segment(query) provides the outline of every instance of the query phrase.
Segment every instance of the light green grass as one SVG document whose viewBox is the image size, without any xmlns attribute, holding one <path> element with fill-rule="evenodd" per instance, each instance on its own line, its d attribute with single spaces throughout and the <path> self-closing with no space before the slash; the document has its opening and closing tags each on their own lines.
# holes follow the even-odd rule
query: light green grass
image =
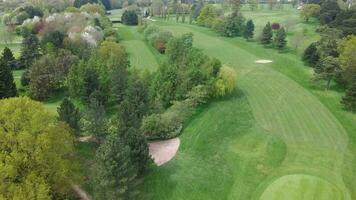
<svg viewBox="0 0 356 200">
<path fill-rule="evenodd" d="M 123 9 L 116 9 L 108 11 L 112 14 L 108 15 L 108 17 L 113 21 L 121 21 L 121 17 L 123 13 Z"/>
<path fill-rule="evenodd" d="M 3 50 L 6 46 L 7 47 L 11 49 L 13 53 L 16 58 L 19 57 L 20 53 L 21 43 L 22 38 L 18 36 L 15 36 L 13 41 L 11 43 L 5 44 L 1 39 L 0 42 L 0 50 L 1 54 Z M 0 22 L 0 32 L 2 32 L 5 27 L 5 25 Z M 0 14 L 0 19 L 2 19 L 2 17 Z"/>
<path fill-rule="evenodd" d="M 159 61 L 163 59 L 162 56 L 145 41 L 143 40 L 143 36 L 137 32 L 137 27 L 131 26 L 127 26 L 119 24 L 114 25 L 118 30 L 118 34 L 120 39 L 120 43 L 124 46 L 129 55 L 130 62 L 131 66 L 137 69 L 146 69 L 150 71 L 153 71 L 158 68 Z"/>
<path fill-rule="evenodd" d="M 276 180 L 287 175 L 299 174 L 306 175 L 331 184 L 341 194 L 340 199 L 348 200 L 355 191 L 354 171 L 355 163 L 352 158 L 355 141 L 352 137 L 356 122 L 355 116 L 342 111 L 338 105 L 340 93 L 333 97 L 327 92 L 312 87 L 309 78 L 311 74 L 309 69 L 293 54 L 279 54 L 276 50 L 266 49 L 255 43 L 250 43 L 240 39 L 229 39 L 217 37 L 215 33 L 199 27 L 157 21 L 157 25 L 178 35 L 183 33 L 194 32 L 194 45 L 204 50 L 209 56 L 217 58 L 236 69 L 239 77 L 238 85 L 239 91 L 227 100 L 213 103 L 205 108 L 186 127 L 181 138 L 182 144 L 177 156 L 172 162 L 160 168 L 155 168 L 146 180 L 146 190 L 151 193 L 154 199 L 238 199 L 260 199 L 261 195 L 266 199 L 281 187 L 286 186 L 283 181 L 272 188 L 268 187 Z M 330 189 L 330 185 L 322 184 L 318 181 L 308 181 L 308 187 L 315 187 L 315 199 L 323 199 L 324 191 Z M 290 191 L 289 199 L 297 199 L 301 192 L 309 192 L 303 188 Z M 259 59 L 270 59 L 274 61 L 272 64 L 260 65 L 253 63 Z M 305 179 L 298 176 L 292 176 L 293 181 L 297 182 Z M 271 199 L 285 199 L 282 195 Z"/>
</svg>

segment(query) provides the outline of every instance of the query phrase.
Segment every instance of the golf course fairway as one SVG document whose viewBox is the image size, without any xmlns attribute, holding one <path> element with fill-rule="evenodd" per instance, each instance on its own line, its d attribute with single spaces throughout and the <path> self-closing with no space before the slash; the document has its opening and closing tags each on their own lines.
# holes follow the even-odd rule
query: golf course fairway
<svg viewBox="0 0 356 200">
<path fill-rule="evenodd" d="M 181 136 L 181 146 L 175 158 L 167 164 L 158 168 L 154 168 L 145 180 L 145 187 L 147 194 L 158 200 L 178 200 L 189 199 L 222 200 L 226 199 L 295 200 L 323 200 L 327 199 L 340 200 L 351 200 L 350 187 L 344 181 L 344 169 L 353 165 L 343 158 L 348 151 L 348 136 L 344 128 L 324 104 L 309 91 L 293 80 L 276 69 L 286 70 L 290 68 L 305 67 L 298 57 L 289 53 L 285 54 L 239 39 L 228 39 L 220 37 L 204 28 L 188 25 L 171 24 L 170 22 L 157 21 L 151 22 L 163 30 L 170 31 L 177 35 L 190 32 L 194 34 L 194 46 L 204 51 L 207 55 L 220 59 L 222 63 L 233 67 L 238 73 L 238 88 L 234 94 L 227 98 L 217 100 L 201 108 L 186 126 Z M 273 60 L 271 64 L 255 64 L 256 60 L 261 59 Z M 252 49 L 248 47 L 254 45 Z"/>
</svg>

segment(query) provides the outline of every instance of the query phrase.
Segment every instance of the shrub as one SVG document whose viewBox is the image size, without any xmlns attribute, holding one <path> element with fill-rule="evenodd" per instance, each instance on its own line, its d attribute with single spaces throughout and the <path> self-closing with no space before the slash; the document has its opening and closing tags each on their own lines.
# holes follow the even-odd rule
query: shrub
<svg viewBox="0 0 356 200">
<path fill-rule="evenodd" d="M 279 23 L 272 23 L 271 28 L 274 30 L 279 30 L 281 26 L 280 25 Z"/>
<path fill-rule="evenodd" d="M 151 25 L 149 26 L 144 30 L 144 34 L 145 40 L 150 41 L 152 41 L 152 37 L 153 38 L 157 36 L 159 32 L 159 28 L 156 26 Z"/>
<path fill-rule="evenodd" d="M 138 17 L 136 12 L 132 10 L 126 10 L 123 14 L 121 19 L 123 24 L 130 25 L 137 25 L 138 23 Z"/>
<path fill-rule="evenodd" d="M 315 43 L 311 43 L 305 50 L 302 58 L 305 63 L 314 67 L 318 62 L 320 58 L 317 49 L 317 42 L 313 42 Z"/>
<path fill-rule="evenodd" d="M 160 53 L 165 53 L 166 47 L 166 45 L 171 38 L 173 38 L 173 34 L 171 32 L 165 31 L 164 32 L 160 32 L 156 38 L 154 38 L 153 45 Z"/>
<path fill-rule="evenodd" d="M 222 66 L 220 69 L 218 76 L 218 78 L 215 84 L 215 96 L 224 96 L 233 92 L 233 91 L 236 87 L 237 77 L 235 70 L 230 67 L 226 66 Z"/>
</svg>

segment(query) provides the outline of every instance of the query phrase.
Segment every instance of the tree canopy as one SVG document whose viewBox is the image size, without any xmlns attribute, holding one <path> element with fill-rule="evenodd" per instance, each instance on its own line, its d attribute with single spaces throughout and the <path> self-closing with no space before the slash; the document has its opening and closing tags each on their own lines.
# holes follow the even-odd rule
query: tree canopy
<svg viewBox="0 0 356 200">
<path fill-rule="evenodd" d="M 55 118 L 39 103 L 32 100 L 26 97 L 14 98 L 1 100 L 0 105 L 0 150 L 0 172 L 0 183 L 0 199 L 43 199 L 62 198 L 66 196 L 70 188 L 71 179 L 75 180 L 75 176 L 73 173 L 74 166 L 73 153 L 74 150 L 72 133 L 67 125 L 55 122 Z"/>
</svg>

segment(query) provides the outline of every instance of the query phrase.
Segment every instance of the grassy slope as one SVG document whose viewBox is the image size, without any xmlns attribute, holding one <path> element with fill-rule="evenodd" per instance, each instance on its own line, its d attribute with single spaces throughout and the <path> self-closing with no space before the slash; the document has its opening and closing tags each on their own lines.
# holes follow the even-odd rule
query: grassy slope
<svg viewBox="0 0 356 200">
<path fill-rule="evenodd" d="M 175 160 L 162 168 L 156 168 L 146 181 L 147 190 L 153 194 L 155 199 L 258 199 L 261 194 L 268 199 L 269 195 L 280 192 L 278 199 L 285 199 L 283 195 L 290 195 L 288 199 L 300 199 L 300 194 L 308 188 L 315 187 L 306 194 L 305 199 L 323 199 L 326 190 L 331 189 L 338 192 L 339 196 L 331 197 L 335 199 L 349 199 L 349 194 L 345 186 L 345 181 L 349 189 L 354 188 L 353 173 L 346 169 L 355 169 L 351 159 L 344 162 L 344 156 L 350 156 L 348 143 L 352 148 L 355 144 L 351 137 L 349 142 L 343 125 L 351 136 L 356 116 L 341 111 L 338 105 L 340 93 L 332 92 L 328 93 L 311 89 L 309 81 L 310 72 L 297 57 L 292 54 L 279 54 L 273 50 L 269 51 L 253 43 L 248 43 L 240 39 L 225 39 L 216 37 L 215 34 L 201 28 L 158 22 L 161 27 L 179 34 L 186 32 L 193 32 L 195 36 L 195 45 L 203 50 L 209 55 L 219 58 L 225 63 L 235 67 L 239 74 L 240 79 L 238 83 L 240 91 L 232 97 L 223 102 L 217 102 L 202 110 L 200 114 L 187 126 L 182 137 L 182 146 Z M 254 61 L 261 58 L 273 59 L 275 63 L 268 65 L 255 65 Z M 297 183 L 296 187 L 282 190 L 286 177 Z M 289 174 L 296 174 L 292 176 L 284 176 Z M 342 126 L 337 119 L 343 122 Z"/>
<path fill-rule="evenodd" d="M 15 36 L 15 37 L 12 43 L 6 44 L 2 42 L 4 41 L 0 41 L 0 52 L 2 52 L 5 47 L 7 47 L 11 49 L 15 57 L 18 57 L 20 53 L 21 37 Z M 0 23 L 0 32 L 4 31 L 5 27 L 5 26 L 1 21 Z M 1 14 L 0 16 L 0 20 L 2 18 Z"/>
</svg>

